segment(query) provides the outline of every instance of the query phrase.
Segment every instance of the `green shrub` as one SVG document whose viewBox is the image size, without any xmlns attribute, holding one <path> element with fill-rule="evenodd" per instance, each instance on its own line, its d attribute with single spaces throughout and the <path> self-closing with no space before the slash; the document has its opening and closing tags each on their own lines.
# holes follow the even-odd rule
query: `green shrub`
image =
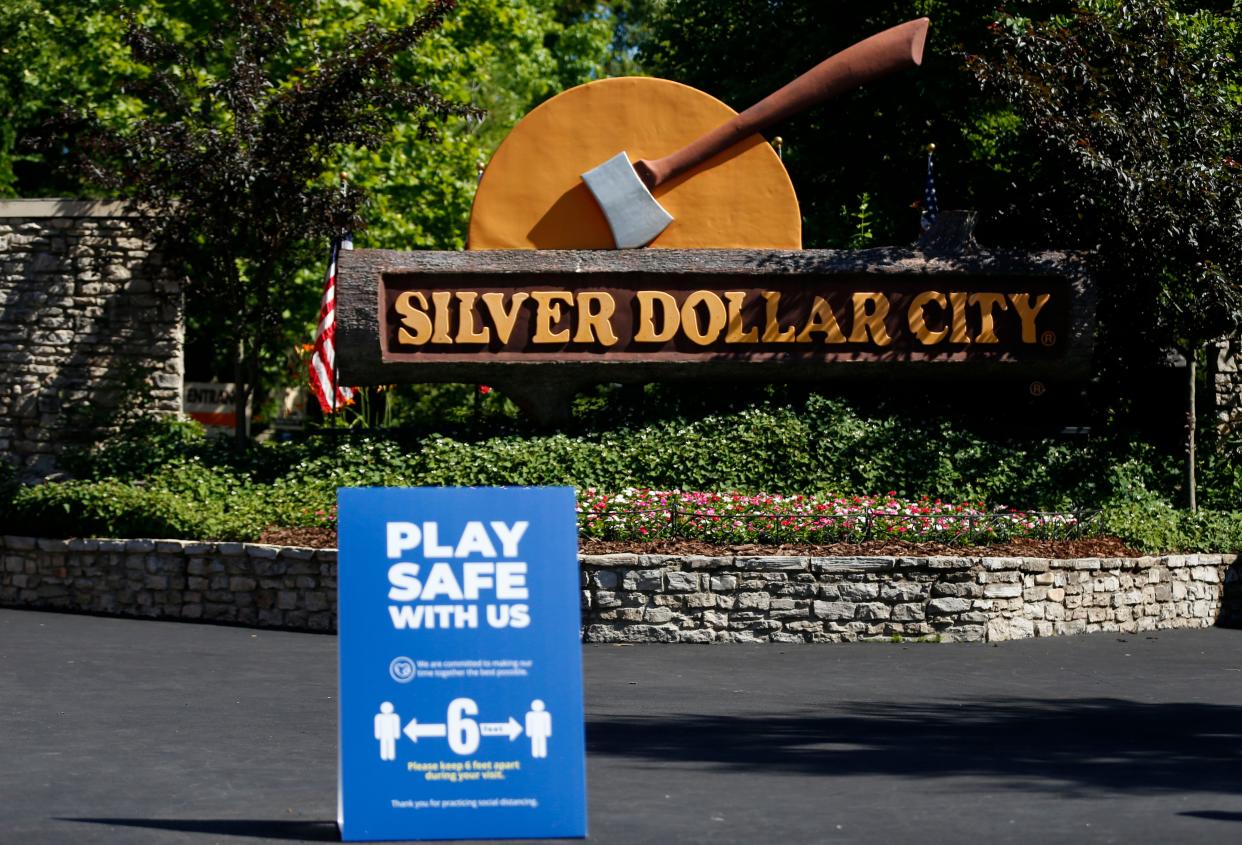
<svg viewBox="0 0 1242 845">
<path fill-rule="evenodd" d="M 1177 552 L 1242 553 L 1242 513 L 1201 509 L 1195 513 L 1176 509 L 1164 501 L 1153 499 L 1141 501 L 1118 502 L 1102 511 L 1100 528 L 1103 533 L 1117 537 L 1136 549 L 1149 554 Z"/>
<path fill-rule="evenodd" d="M 1071 442 L 1049 438 L 986 437 L 960 424 L 902 414 L 864 414 L 843 401 L 813 395 L 793 401 L 771 401 L 753 408 L 690 417 L 675 415 L 640 423 L 622 412 L 611 427 L 597 420 L 577 434 L 424 436 L 405 440 L 367 432 L 316 434 L 294 442 L 255 444 L 239 451 L 229 441 L 207 441 L 196 424 L 143 419 L 95 448 L 71 456 L 70 465 L 81 481 L 19 489 L 11 475 L 0 475 L 0 521 L 5 530 L 61 536 L 84 533 L 157 535 L 214 539 L 255 539 L 265 526 L 330 525 L 338 486 L 463 486 L 564 484 L 617 491 L 627 487 L 782 494 L 876 494 L 892 491 L 901 497 L 980 502 L 1026 510 L 1102 509 L 1105 529 L 1143 549 L 1241 548 L 1237 516 L 1228 512 L 1242 500 L 1242 444 L 1207 444 L 1200 501 L 1212 509 L 1194 517 L 1173 508 L 1180 474 L 1179 460 L 1142 441 L 1102 438 Z"/>
<path fill-rule="evenodd" d="M 79 478 L 142 478 L 158 471 L 165 464 L 175 459 L 203 452 L 207 447 L 203 426 L 196 421 L 164 416 L 144 416 L 127 423 L 119 433 L 88 449 L 67 450 L 59 462 L 64 469 Z"/>
<path fill-rule="evenodd" d="M 111 480 L 94 482 L 73 481 L 27 487 L 21 490 L 13 497 L 0 520 L 5 533 L 52 537 L 96 536 L 109 537 L 151 537 L 164 538 L 193 536 L 199 525 L 192 504 L 167 491 L 153 491 Z"/>
</svg>

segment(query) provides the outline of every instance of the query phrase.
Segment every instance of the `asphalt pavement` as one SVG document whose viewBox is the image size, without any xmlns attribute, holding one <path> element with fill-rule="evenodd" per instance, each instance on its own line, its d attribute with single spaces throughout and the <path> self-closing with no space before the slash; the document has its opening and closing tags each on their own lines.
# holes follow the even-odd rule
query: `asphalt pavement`
<svg viewBox="0 0 1242 845">
<path fill-rule="evenodd" d="M 714 645 L 585 646 L 590 843 L 849 843 L 1242 842 L 1242 630 L 1209 629 L 1132 635 L 1091 635 L 996 644 Z M 336 641 L 330 636 L 0 609 L 0 843 L 222 843 L 336 840 Z"/>
</svg>

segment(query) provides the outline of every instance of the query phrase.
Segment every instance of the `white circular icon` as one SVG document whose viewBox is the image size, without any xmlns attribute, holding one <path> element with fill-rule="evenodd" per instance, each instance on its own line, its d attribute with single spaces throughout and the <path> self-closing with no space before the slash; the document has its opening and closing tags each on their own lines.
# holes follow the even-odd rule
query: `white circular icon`
<svg viewBox="0 0 1242 845">
<path fill-rule="evenodd" d="M 393 659 L 389 666 L 389 673 L 393 680 L 399 683 L 408 683 L 415 677 L 415 667 L 413 661 L 409 658 L 404 656 L 400 656 Z"/>
</svg>

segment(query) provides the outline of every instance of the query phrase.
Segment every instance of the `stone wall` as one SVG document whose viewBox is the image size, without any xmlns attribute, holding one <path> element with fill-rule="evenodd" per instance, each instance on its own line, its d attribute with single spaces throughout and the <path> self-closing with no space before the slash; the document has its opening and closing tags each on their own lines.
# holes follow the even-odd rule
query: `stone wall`
<svg viewBox="0 0 1242 845">
<path fill-rule="evenodd" d="M 951 641 L 989 641 L 1101 631 L 1136 631 L 1242 624 L 1242 555 L 1181 555 L 1124 559 L 1051 560 L 1028 558 L 902 558 L 714 557 L 619 554 L 581 557 L 583 636 L 592 642 L 834 642 L 894 638 Z M 143 540 L 57 540 L 4 536 L 0 541 L 0 605 L 43 608 L 324 631 L 335 629 L 336 552 L 252 544 Z"/>
<path fill-rule="evenodd" d="M 1242 337 L 1229 341 L 1222 341 L 1213 348 L 1209 347 L 1209 353 L 1211 386 L 1218 430 L 1222 433 L 1242 432 Z"/>
<path fill-rule="evenodd" d="M 0 605 L 73 610 L 127 616 L 215 621 L 258 626 L 323 631 L 335 630 L 336 551 L 235 543 L 205 543 L 158 540 L 54 540 L 7 536 L 0 539 Z"/>
<path fill-rule="evenodd" d="M 1180 555 L 1126 559 L 951 558 L 673 557 L 650 555 L 608 555 L 583 558 L 588 640 L 602 642 L 837 642 L 894 638 L 948 641 L 992 641 L 1099 631 L 1134 631 L 1207 626 L 1231 621 L 1221 618 L 1226 581 L 1231 592 L 1242 585 L 1242 556 Z"/>
<path fill-rule="evenodd" d="M 168 274 L 119 204 L 48 200 L 0 200 L 0 455 L 28 478 L 38 478 L 55 471 L 56 457 L 66 445 L 91 442 L 115 423 L 119 412 L 140 408 L 147 411 L 177 413 L 181 407 L 183 320 L 181 281 Z"/>
</svg>

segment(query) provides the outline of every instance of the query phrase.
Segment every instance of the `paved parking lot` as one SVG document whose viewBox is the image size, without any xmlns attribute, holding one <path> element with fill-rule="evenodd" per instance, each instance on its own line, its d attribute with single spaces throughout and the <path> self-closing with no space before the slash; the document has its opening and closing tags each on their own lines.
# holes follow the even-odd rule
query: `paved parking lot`
<svg viewBox="0 0 1242 845">
<path fill-rule="evenodd" d="M 1242 842 L 1242 631 L 1211 629 L 1138 635 L 1096 635 L 992 645 L 585 646 L 590 841 L 602 843 L 1046 842 Z M 334 840 L 335 826 L 335 637 L 235 628 L 0 610 L 0 841 L 18 843 L 188 843 Z"/>
</svg>

